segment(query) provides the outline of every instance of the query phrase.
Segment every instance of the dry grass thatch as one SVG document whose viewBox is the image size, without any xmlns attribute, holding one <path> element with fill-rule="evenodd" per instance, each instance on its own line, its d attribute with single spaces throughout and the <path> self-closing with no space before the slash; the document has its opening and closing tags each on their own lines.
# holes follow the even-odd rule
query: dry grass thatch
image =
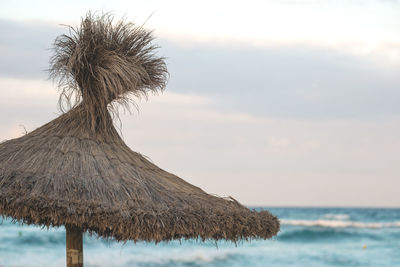
<svg viewBox="0 0 400 267">
<path fill-rule="evenodd" d="M 109 16 L 94 17 L 90 13 L 82 22 L 81 28 L 73 30 L 72 37 L 64 35 L 56 40 L 56 54 L 52 60 L 52 75 L 61 75 L 62 94 L 71 100 L 71 90 L 77 93 L 79 102 L 73 104 L 70 111 L 30 133 L 0 144 L 0 214 L 25 223 L 47 226 L 73 225 L 105 237 L 111 237 L 117 240 L 134 240 L 159 241 L 184 238 L 219 239 L 235 240 L 253 238 L 270 238 L 279 231 L 279 220 L 267 211 L 256 212 L 246 208 L 231 198 L 222 198 L 210 195 L 176 176 L 161 169 L 126 146 L 113 126 L 113 120 L 107 109 L 112 101 L 126 101 L 128 92 L 138 96 L 164 88 L 166 73 L 164 61 L 155 56 L 150 33 L 131 24 L 118 23 L 114 27 Z"/>
</svg>

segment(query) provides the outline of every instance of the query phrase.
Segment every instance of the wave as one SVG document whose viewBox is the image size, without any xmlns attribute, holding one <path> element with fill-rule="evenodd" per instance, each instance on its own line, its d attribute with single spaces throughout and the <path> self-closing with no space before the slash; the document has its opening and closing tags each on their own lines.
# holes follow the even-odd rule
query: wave
<svg viewBox="0 0 400 267">
<path fill-rule="evenodd" d="M 339 231 L 335 229 L 331 228 L 317 229 L 306 228 L 306 229 L 297 230 L 293 231 L 285 231 L 277 235 L 277 240 L 287 242 L 285 241 L 294 242 L 301 242 L 299 243 L 308 242 L 313 242 L 330 240 L 331 241 L 345 239 L 350 240 L 354 240 L 362 238 L 364 239 L 367 238 L 372 239 L 377 238 L 373 235 L 368 235 L 364 233 L 353 232 L 347 231 Z"/>
<path fill-rule="evenodd" d="M 287 225 L 300 226 L 313 227 L 317 226 L 318 227 L 341 228 L 368 228 L 372 229 L 387 228 L 395 228 L 400 227 L 400 221 L 386 222 L 358 222 L 354 221 L 334 220 L 287 220 L 283 219 L 279 221 L 282 223 L 280 224 Z"/>
<path fill-rule="evenodd" d="M 323 218 L 329 219 L 340 220 L 348 220 L 350 216 L 347 214 L 327 214 L 323 215 Z"/>
<path fill-rule="evenodd" d="M 91 255 L 96 255 L 89 258 L 89 256 L 85 259 L 86 263 L 85 265 L 90 267 L 117 266 L 136 266 L 166 266 L 170 267 L 183 266 L 219 266 L 231 261 L 236 262 L 243 254 L 240 249 L 223 249 L 217 250 L 216 248 L 210 249 L 205 249 L 194 247 L 181 247 L 177 249 L 166 248 L 157 250 L 153 248 L 138 249 L 134 247 L 124 250 L 109 249 L 103 250 L 95 250 Z"/>
</svg>

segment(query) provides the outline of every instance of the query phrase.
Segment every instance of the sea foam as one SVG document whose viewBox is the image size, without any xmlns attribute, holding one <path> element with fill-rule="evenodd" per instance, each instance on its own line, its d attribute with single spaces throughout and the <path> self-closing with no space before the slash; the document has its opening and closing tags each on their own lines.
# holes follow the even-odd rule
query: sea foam
<svg viewBox="0 0 400 267">
<path fill-rule="evenodd" d="M 280 220 L 281 224 L 287 225 L 304 226 L 312 227 L 315 226 L 323 227 L 340 228 L 377 228 L 375 229 L 382 228 L 395 228 L 400 227 L 400 221 L 386 222 L 358 222 L 354 221 L 336 220 L 322 220 L 324 219 L 318 220 L 287 220 L 284 219 Z"/>
<path fill-rule="evenodd" d="M 322 216 L 324 217 L 322 218 L 337 220 L 347 220 L 351 217 L 347 214 L 326 214 Z"/>
</svg>

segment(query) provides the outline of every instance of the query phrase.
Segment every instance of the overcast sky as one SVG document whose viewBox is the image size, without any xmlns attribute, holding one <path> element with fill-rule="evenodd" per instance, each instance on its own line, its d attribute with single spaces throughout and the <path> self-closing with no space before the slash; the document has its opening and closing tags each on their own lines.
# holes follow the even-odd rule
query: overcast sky
<svg viewBox="0 0 400 267">
<path fill-rule="evenodd" d="M 246 205 L 347 206 L 400 206 L 400 51 L 400 2 L 392 0 L 346 0 L 196 1 L 6 1 L 2 2 L 0 15 L 0 141 L 21 136 L 25 130 L 31 131 L 59 115 L 57 108 L 58 92 L 56 86 L 46 78 L 52 44 L 56 36 L 67 31 L 61 24 L 78 25 L 81 17 L 89 10 L 109 11 L 154 30 L 160 48 L 159 53 L 167 58 L 170 79 L 165 93 L 139 102 L 140 110 L 122 116 L 122 133 L 125 141 L 133 149 L 151 158 L 154 163 L 211 193 L 223 196 L 230 195 Z"/>
</svg>

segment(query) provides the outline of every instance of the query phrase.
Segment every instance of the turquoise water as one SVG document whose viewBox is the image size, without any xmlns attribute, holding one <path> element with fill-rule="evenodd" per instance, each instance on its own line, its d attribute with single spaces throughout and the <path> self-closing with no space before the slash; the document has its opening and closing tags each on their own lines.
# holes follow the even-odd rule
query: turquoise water
<svg viewBox="0 0 400 267">
<path fill-rule="evenodd" d="M 215 242 L 180 241 L 158 244 L 129 242 L 125 244 L 109 241 L 86 235 L 84 239 L 84 265 L 89 267 L 136 266 L 140 267 L 185 266 L 308 266 L 400 266 L 400 209 L 350 208 L 266 208 L 281 219 L 282 224 L 280 234 L 271 240 L 259 240 L 248 242 L 242 242 L 236 245 L 228 242 Z M 32 226 L 22 226 L 5 219 L 0 226 L 0 267 L 65 266 L 65 232 L 63 228 L 47 230 Z"/>
</svg>

